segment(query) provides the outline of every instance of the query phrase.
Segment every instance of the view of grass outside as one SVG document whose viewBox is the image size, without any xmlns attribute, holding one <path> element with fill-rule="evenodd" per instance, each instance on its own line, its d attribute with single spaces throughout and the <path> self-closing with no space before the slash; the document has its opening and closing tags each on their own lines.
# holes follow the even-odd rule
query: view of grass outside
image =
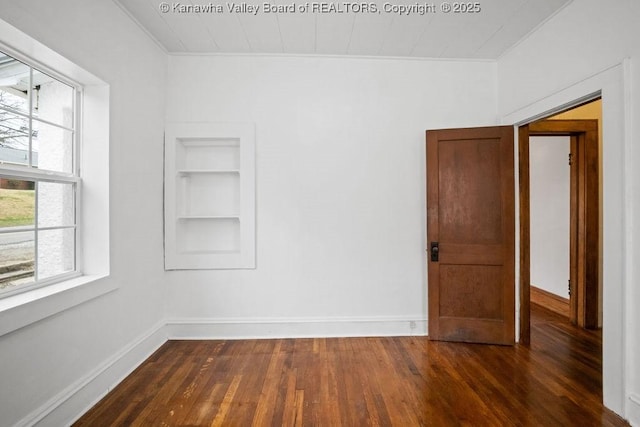
<svg viewBox="0 0 640 427">
<path fill-rule="evenodd" d="M 0 227 L 6 227 L 34 225 L 35 190 L 30 190 L 0 189 Z"/>
<path fill-rule="evenodd" d="M 26 283 L 33 282 L 35 262 L 34 231 L 22 231 L 16 227 L 33 226 L 35 221 L 35 190 L 7 188 L 0 188 L 0 230 L 5 230 L 0 235 L 0 290 L 11 288 Z M 33 182 L 17 181 L 5 181 L 5 185 L 17 184 L 23 188 L 32 186 Z"/>
<path fill-rule="evenodd" d="M 75 183 L 59 179 L 59 174 L 74 175 L 74 101 L 76 94 L 75 88 L 20 60 L 0 51 L 0 255 L 0 297 L 10 294 L 3 292 L 38 281 L 42 282 L 75 270 Z"/>
</svg>

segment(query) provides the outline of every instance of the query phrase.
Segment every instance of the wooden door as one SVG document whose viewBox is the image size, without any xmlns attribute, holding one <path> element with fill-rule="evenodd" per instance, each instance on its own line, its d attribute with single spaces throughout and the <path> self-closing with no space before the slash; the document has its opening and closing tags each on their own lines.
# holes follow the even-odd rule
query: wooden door
<svg viewBox="0 0 640 427">
<path fill-rule="evenodd" d="M 437 340 L 500 344 L 514 344 L 515 312 L 514 306 L 515 270 L 514 256 L 515 232 L 513 126 L 438 130 L 426 131 L 427 149 L 427 238 L 429 334 L 430 339 Z"/>
</svg>

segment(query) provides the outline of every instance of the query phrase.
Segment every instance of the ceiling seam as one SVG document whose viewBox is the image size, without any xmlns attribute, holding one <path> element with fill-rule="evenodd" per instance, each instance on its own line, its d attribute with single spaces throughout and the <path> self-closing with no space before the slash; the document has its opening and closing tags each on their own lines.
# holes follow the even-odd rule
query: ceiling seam
<svg viewBox="0 0 640 427">
<path fill-rule="evenodd" d="M 494 38 L 498 33 L 504 29 L 504 25 L 500 25 L 498 29 L 487 38 L 472 54 L 476 54 Z M 528 0 L 526 0 L 510 14 L 508 20 L 510 20 L 515 16 L 524 8 L 527 3 Z"/>
<path fill-rule="evenodd" d="M 220 51 L 220 47 L 216 41 L 215 38 L 211 32 L 209 26 L 204 21 L 201 17 L 200 14 L 196 14 L 197 17 L 200 22 L 209 36 L 210 40 L 213 44 L 217 51 Z"/>
<path fill-rule="evenodd" d="M 172 56 L 183 56 L 196 57 L 201 56 L 205 57 L 209 56 L 252 57 L 279 57 L 292 58 L 292 57 L 311 58 L 344 59 L 344 58 L 366 60 L 378 60 L 382 61 L 393 60 L 418 61 L 431 62 L 451 62 L 474 63 L 493 63 L 497 60 L 490 58 L 458 58 L 454 57 L 450 58 L 428 57 L 408 56 L 396 56 L 358 55 L 336 54 L 295 53 L 259 52 L 168 52 Z"/>
<path fill-rule="evenodd" d="M 386 35 L 387 34 L 388 34 L 392 27 L 395 20 L 395 15 L 392 15 L 390 22 L 387 27 Z M 377 55 L 380 55 L 380 53 L 385 45 L 387 38 L 385 37 L 380 45 L 380 46 L 377 51 Z"/>
<path fill-rule="evenodd" d="M 279 15 L 277 12 L 275 15 L 278 28 L 279 38 L 280 36 L 281 52 L 284 53 L 285 53 L 285 49 L 284 42 L 282 34 L 282 32 L 279 20 Z"/>
<path fill-rule="evenodd" d="M 317 48 L 318 30 L 318 24 L 317 20 L 318 16 L 317 14 L 314 14 L 314 48 L 313 52 L 317 54 Z"/>
<path fill-rule="evenodd" d="M 409 53 L 409 55 L 413 56 L 413 54 L 421 39 L 422 39 L 428 28 L 430 26 L 434 16 L 432 13 L 428 21 L 424 26 L 424 27 L 417 38 L 412 48 Z"/>
<path fill-rule="evenodd" d="M 531 37 L 531 35 L 538 31 L 539 29 L 573 3 L 573 0 L 570 0 L 565 3 L 559 8 L 554 11 L 542 21 L 540 22 L 523 36 L 519 38 L 516 42 L 507 48 L 501 53 L 497 56 L 496 61 L 500 61 L 500 59 L 512 51 L 518 46 L 526 40 Z"/>
<path fill-rule="evenodd" d="M 137 26 L 146 34 L 146 36 L 150 38 L 152 42 L 154 42 L 165 54 L 169 53 L 168 49 L 143 25 L 140 22 L 132 13 L 121 4 L 119 0 L 113 0 L 113 3 Z"/>
<path fill-rule="evenodd" d="M 151 0 L 147 0 L 146 3 L 148 5 L 157 13 L 162 21 L 163 21 L 173 34 L 181 46 L 186 50 L 188 50 L 186 45 L 184 44 L 182 40 L 178 35 L 178 34 L 175 30 L 169 23 L 167 20 L 165 20 L 161 13 L 159 13 L 158 9 L 154 7 L 154 6 L 151 2 Z"/>
<path fill-rule="evenodd" d="M 250 52 L 253 52 L 253 48 L 248 37 L 245 27 L 242 21 L 239 16 L 239 14 L 235 14 L 236 19 L 238 22 L 243 33 L 248 46 Z"/>
<path fill-rule="evenodd" d="M 349 54 L 350 46 L 353 38 L 354 28 L 355 30 L 356 15 L 354 14 L 351 28 L 351 32 L 349 38 L 349 42 L 348 40 L 347 47 L 345 53 L 345 54 Z"/>
</svg>

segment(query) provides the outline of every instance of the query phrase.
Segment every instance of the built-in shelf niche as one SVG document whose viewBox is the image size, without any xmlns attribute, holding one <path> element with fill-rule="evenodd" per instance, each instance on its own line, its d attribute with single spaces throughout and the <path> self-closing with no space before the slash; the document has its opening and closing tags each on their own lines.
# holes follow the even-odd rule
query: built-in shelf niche
<svg viewBox="0 0 640 427">
<path fill-rule="evenodd" d="M 181 219 L 178 225 L 177 246 L 178 252 L 184 254 L 237 254 L 241 251 L 240 240 L 240 225 L 239 218 L 199 218 L 195 217 L 188 220 Z M 202 235 L 216 236 L 214 238 L 201 239 Z"/>
<path fill-rule="evenodd" d="M 196 269 L 255 268 L 255 154 L 254 129 L 252 124 L 202 123 L 169 123 L 165 135 L 165 269 Z"/>
</svg>

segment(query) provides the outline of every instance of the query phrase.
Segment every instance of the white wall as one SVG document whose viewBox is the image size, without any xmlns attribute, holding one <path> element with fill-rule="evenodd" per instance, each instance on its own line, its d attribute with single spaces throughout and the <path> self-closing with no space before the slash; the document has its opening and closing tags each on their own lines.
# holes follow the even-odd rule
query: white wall
<svg viewBox="0 0 640 427">
<path fill-rule="evenodd" d="M 568 289 L 568 282 L 570 271 L 569 245 L 570 203 L 570 179 L 568 160 L 570 149 L 570 137 L 561 136 L 557 137 L 530 137 L 530 146 L 530 251 L 531 285 L 565 298 L 569 298 Z"/>
<path fill-rule="evenodd" d="M 492 63 L 317 58 L 255 57 L 170 57 L 166 118 L 172 121 L 252 121 L 257 128 L 257 270 L 162 272 L 162 137 L 166 56 L 111 2 L 95 0 L 4 0 L 0 6 L 1 17 L 108 82 L 111 88 L 111 279 L 119 290 L 0 338 L 0 410 L 3 424 L 12 425 L 45 407 L 117 355 L 122 355 L 163 320 L 163 303 L 174 335 L 210 335 L 347 334 L 376 332 L 411 333 L 408 321 L 426 319 L 424 243 L 424 129 L 494 124 L 497 116 L 509 119 L 545 112 L 557 98 L 569 102 L 565 94 L 578 94 L 607 69 L 618 77 L 617 65 L 630 56 L 634 65 L 640 54 L 640 31 L 635 24 L 640 13 L 640 1 L 622 0 L 606 3 L 595 0 L 576 0 L 498 62 Z M 640 373 L 638 368 L 640 312 L 632 306 L 640 300 L 640 287 L 633 281 L 640 273 L 634 244 L 640 237 L 631 220 L 640 213 L 640 172 L 629 167 L 640 154 L 631 141 L 639 122 L 631 113 L 640 107 L 640 68 L 627 67 L 629 104 L 614 107 L 606 101 L 623 99 L 623 91 L 603 94 L 605 139 L 616 148 L 604 150 L 605 210 L 605 334 L 605 403 L 640 424 Z M 105 389 L 86 393 L 88 400 L 98 397 Z M 621 180 L 620 191 L 608 191 Z M 126 359 L 128 369 L 138 362 Z M 617 284 L 608 279 L 619 276 Z"/>
<path fill-rule="evenodd" d="M 637 144 L 632 143 L 640 122 L 635 114 L 640 106 L 640 69 L 636 64 L 640 55 L 640 28 L 636 25 L 640 12 L 640 3 L 634 0 L 620 0 L 607 3 L 606 7 L 598 0 L 576 0 L 498 60 L 499 112 L 505 122 L 522 121 L 598 90 L 603 90 L 603 253 L 603 286 L 604 312 L 603 327 L 604 401 L 607 406 L 629 418 L 636 425 L 640 425 L 640 376 L 638 360 L 640 356 L 640 336 L 636 332 L 640 327 L 640 312 L 637 308 L 640 292 L 637 282 L 639 271 L 637 242 L 640 237 L 637 227 L 633 228 L 633 219 L 640 215 L 638 192 L 640 185 L 640 171 L 632 166 L 632 159 L 640 158 Z"/>
<path fill-rule="evenodd" d="M 119 357 L 125 355 L 131 345 L 154 331 L 163 317 L 163 303 L 165 295 L 162 244 L 162 137 L 166 73 L 166 55 L 110 1 L 62 0 L 47 2 L 36 0 L 4 0 L 0 5 L 0 17 L 110 84 L 111 186 L 111 277 L 107 279 L 119 288 L 114 292 L 0 337 L 0 425 L 7 426 L 20 422 L 33 422 L 48 411 L 47 406 L 58 404 L 75 391 L 82 390 L 66 404 L 82 406 L 66 407 L 51 414 L 45 423 L 49 425 L 65 425 L 68 414 L 77 415 L 113 383 L 80 387 Z M 124 371 L 133 368 L 137 360 L 126 360 Z"/>
<path fill-rule="evenodd" d="M 240 56 L 170 56 L 167 121 L 252 122 L 256 124 L 257 167 L 257 269 L 251 270 L 169 272 L 168 314 L 172 336 L 276 336 L 397 334 L 426 333 L 425 209 L 425 129 L 495 124 L 494 63 L 294 57 Z M 416 329 L 411 329 L 410 320 L 416 321 Z"/>
</svg>

